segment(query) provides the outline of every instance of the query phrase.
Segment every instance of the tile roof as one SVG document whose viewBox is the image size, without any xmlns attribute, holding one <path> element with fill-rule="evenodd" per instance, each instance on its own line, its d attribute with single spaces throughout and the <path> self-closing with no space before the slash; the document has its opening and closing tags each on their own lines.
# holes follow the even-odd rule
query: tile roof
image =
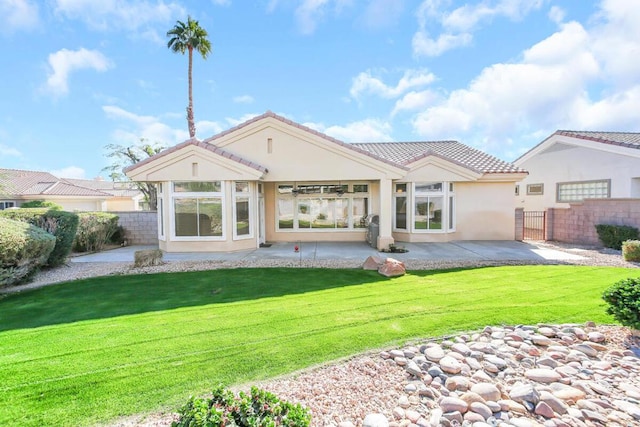
<svg viewBox="0 0 640 427">
<path fill-rule="evenodd" d="M 521 173 L 525 171 L 511 163 L 502 160 L 476 149 L 455 141 L 427 141 L 425 142 L 395 142 L 373 143 L 353 143 L 352 145 L 404 166 L 426 157 L 434 155 L 480 173 Z"/>
<path fill-rule="evenodd" d="M 203 148 L 221 156 L 259 171 L 266 174 L 268 171 L 265 167 L 236 155 L 213 144 L 193 138 L 166 149 L 159 153 L 151 157 L 145 159 L 135 164 L 124 169 L 125 172 L 131 171 L 150 162 L 186 147 L 191 145 Z"/>
<path fill-rule="evenodd" d="M 566 136 L 604 143 L 614 145 L 624 146 L 624 147 L 640 149 L 640 133 L 626 132 L 610 132 L 588 131 L 557 130 L 554 135 L 559 135 Z"/>
<path fill-rule="evenodd" d="M 195 145 L 209 150 L 222 156 L 251 167 L 264 173 L 268 172 L 266 168 L 229 152 L 215 145 L 216 141 L 251 124 L 267 118 L 272 118 L 343 147 L 367 156 L 400 169 L 408 169 L 407 165 L 427 156 L 436 156 L 447 160 L 480 173 L 521 173 L 526 171 L 512 164 L 478 150 L 455 141 L 411 142 L 359 143 L 346 143 L 269 111 L 204 140 L 200 141 L 194 138 L 167 149 L 158 154 L 125 169 L 126 172 L 133 170 L 156 159 L 191 145 Z"/>
<path fill-rule="evenodd" d="M 85 179 L 73 179 L 65 178 L 62 180 L 73 185 L 99 191 L 118 197 L 133 197 L 141 194 L 141 193 L 132 182 L 117 182 L 100 179 L 95 179 L 91 180 Z"/>
<path fill-rule="evenodd" d="M 34 171 L 10 169 L 0 169 L 0 187 L 3 194 L 11 195 L 32 194 L 37 194 L 57 182 L 58 178 L 47 172 Z M 30 190 L 35 187 L 37 189 Z M 37 190 L 39 192 L 32 193 Z"/>
<path fill-rule="evenodd" d="M 103 198 L 113 196 L 107 192 L 92 188 L 76 185 L 76 182 L 90 180 L 80 180 L 60 179 L 47 172 L 9 169 L 0 169 L 0 193 L 11 196 L 23 196 L 27 195 L 32 196 L 45 195 L 68 196 L 95 197 Z"/>
</svg>

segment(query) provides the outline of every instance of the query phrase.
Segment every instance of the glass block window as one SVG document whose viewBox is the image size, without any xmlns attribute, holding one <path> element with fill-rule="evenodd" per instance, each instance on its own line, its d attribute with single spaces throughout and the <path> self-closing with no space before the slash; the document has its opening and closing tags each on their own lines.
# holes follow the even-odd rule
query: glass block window
<svg viewBox="0 0 640 427">
<path fill-rule="evenodd" d="M 557 202 L 578 202 L 585 199 L 596 198 L 601 199 L 610 197 L 610 180 L 596 180 L 592 181 L 574 182 L 557 183 Z"/>
</svg>

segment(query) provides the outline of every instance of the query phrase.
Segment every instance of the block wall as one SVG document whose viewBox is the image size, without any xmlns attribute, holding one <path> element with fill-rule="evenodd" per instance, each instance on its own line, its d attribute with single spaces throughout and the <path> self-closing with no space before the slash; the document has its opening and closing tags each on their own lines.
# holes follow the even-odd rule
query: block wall
<svg viewBox="0 0 640 427">
<path fill-rule="evenodd" d="M 113 213 L 119 216 L 119 225 L 123 227 L 125 231 L 125 236 L 128 245 L 158 245 L 158 236 L 157 211 L 117 211 Z"/>
</svg>

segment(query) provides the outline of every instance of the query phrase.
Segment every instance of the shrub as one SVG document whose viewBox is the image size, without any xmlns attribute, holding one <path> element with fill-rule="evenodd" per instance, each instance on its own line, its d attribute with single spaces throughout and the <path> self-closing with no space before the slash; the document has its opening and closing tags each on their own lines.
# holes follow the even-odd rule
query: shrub
<svg viewBox="0 0 640 427">
<path fill-rule="evenodd" d="M 30 224 L 0 217 L 0 286 L 16 284 L 33 274 L 47 260 L 55 245 L 55 237 L 43 230 Z"/>
<path fill-rule="evenodd" d="M 112 244 L 116 244 L 121 245 L 125 242 L 126 232 L 124 228 L 120 225 L 118 225 L 115 231 L 112 235 L 110 241 Z"/>
<path fill-rule="evenodd" d="M 49 267 L 55 267 L 63 264 L 71 251 L 78 224 L 78 216 L 73 213 L 43 208 L 30 208 L 26 209 L 13 209 L 0 211 L 0 216 L 29 223 L 41 228 L 55 236 L 56 240 L 56 244 L 45 265 Z"/>
<path fill-rule="evenodd" d="M 78 214 L 79 220 L 78 227 L 74 242 L 73 249 L 78 252 L 94 252 L 102 250 L 105 245 L 110 242 L 113 235 L 118 228 L 118 216 L 114 214 L 103 212 L 82 212 Z"/>
<path fill-rule="evenodd" d="M 609 314 L 613 315 L 615 319 L 625 326 L 635 329 L 640 329 L 640 278 L 630 278 L 619 281 L 604 291 L 603 298 L 609 305 L 606 311 Z"/>
<path fill-rule="evenodd" d="M 50 201 L 38 200 L 34 200 L 26 202 L 25 202 L 20 205 L 20 208 L 47 208 L 55 210 L 62 210 L 62 206 Z"/>
<path fill-rule="evenodd" d="M 241 391 L 237 397 L 230 391 L 219 385 L 214 389 L 212 398 L 208 399 L 191 397 L 185 406 L 180 409 L 180 420 L 171 424 L 175 427 L 196 427 L 205 426 L 210 427 L 227 426 L 250 427 L 276 426 L 299 427 L 309 426 L 311 419 L 308 409 L 304 408 L 300 405 L 282 401 L 272 393 L 252 387 L 249 396 Z"/>
<path fill-rule="evenodd" d="M 624 261 L 640 262 L 640 240 L 628 240 L 622 243 L 622 253 Z"/>
<path fill-rule="evenodd" d="M 620 250 L 623 242 L 627 240 L 637 240 L 639 237 L 639 231 L 636 227 L 618 225 L 598 224 L 597 223 L 596 228 L 599 238 L 605 247 Z"/>
</svg>

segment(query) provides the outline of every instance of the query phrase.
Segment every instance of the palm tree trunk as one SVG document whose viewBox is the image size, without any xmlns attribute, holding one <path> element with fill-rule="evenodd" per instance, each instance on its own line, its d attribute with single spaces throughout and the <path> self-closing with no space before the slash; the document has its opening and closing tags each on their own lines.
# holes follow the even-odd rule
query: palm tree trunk
<svg viewBox="0 0 640 427">
<path fill-rule="evenodd" d="M 193 47 L 189 46 L 188 50 L 189 54 L 188 62 L 189 60 L 188 69 L 188 99 L 187 116 L 188 126 L 190 138 L 194 138 L 196 133 L 193 110 L 193 105 L 192 82 L 192 65 Z"/>
</svg>

